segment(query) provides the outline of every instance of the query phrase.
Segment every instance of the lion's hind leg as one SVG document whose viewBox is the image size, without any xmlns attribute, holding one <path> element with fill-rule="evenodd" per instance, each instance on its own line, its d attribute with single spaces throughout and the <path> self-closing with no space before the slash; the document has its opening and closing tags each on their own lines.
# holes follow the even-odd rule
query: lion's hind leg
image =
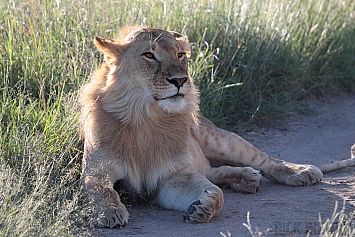
<svg viewBox="0 0 355 237">
<path fill-rule="evenodd" d="M 175 173 L 168 178 L 160 181 L 159 186 L 159 192 L 155 200 L 160 205 L 168 209 L 172 209 L 182 211 L 184 211 L 183 217 L 186 222 L 209 222 L 211 218 L 219 214 L 224 204 L 223 192 L 220 188 L 212 183 L 203 175 L 192 169 L 185 169 Z"/>
<path fill-rule="evenodd" d="M 218 167 L 213 167 L 207 172 L 206 177 L 212 182 L 218 185 L 222 185 L 225 184 L 229 186 L 233 190 L 237 192 L 246 193 L 256 193 L 261 184 L 261 176 L 262 178 L 261 172 L 250 167 L 239 167 L 223 166 Z"/>
</svg>

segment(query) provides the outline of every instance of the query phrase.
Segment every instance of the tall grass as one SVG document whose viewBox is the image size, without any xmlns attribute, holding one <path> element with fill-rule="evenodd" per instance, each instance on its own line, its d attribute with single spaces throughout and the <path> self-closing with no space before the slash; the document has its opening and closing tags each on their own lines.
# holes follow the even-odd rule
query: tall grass
<svg viewBox="0 0 355 237">
<path fill-rule="evenodd" d="M 87 225 L 86 218 L 90 211 L 85 205 L 80 191 L 81 155 L 82 149 L 77 128 L 78 106 L 77 102 L 78 90 L 101 60 L 100 54 L 93 48 L 92 39 L 95 35 L 114 37 L 116 30 L 125 25 L 141 25 L 158 27 L 183 32 L 189 36 L 193 52 L 190 62 L 190 71 L 201 91 L 201 111 L 219 125 L 233 127 L 250 120 L 260 122 L 271 120 L 296 107 L 294 103 L 309 96 L 355 90 L 355 45 L 353 39 L 355 32 L 355 5 L 352 0 L 336 1 L 327 0 L 295 1 L 272 0 L 268 1 L 256 1 L 228 0 L 223 1 L 203 0 L 170 1 L 141 0 L 103 1 L 35 0 L 0 0 L 0 217 L 0 236 L 74 235 Z"/>
</svg>

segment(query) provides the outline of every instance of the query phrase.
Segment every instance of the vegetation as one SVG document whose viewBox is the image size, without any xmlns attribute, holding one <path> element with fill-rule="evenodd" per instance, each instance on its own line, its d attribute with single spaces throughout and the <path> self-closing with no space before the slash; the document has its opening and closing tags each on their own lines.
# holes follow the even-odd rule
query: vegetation
<svg viewBox="0 0 355 237">
<path fill-rule="evenodd" d="M 354 236 L 355 232 L 354 223 L 355 213 L 353 212 L 347 215 L 345 211 L 345 206 L 346 204 L 344 200 L 343 207 L 338 211 L 338 202 L 335 202 L 334 210 L 331 217 L 327 219 L 323 222 L 319 214 L 319 223 L 320 227 L 319 234 L 320 237 L 327 237 Z M 250 214 L 248 211 L 247 216 L 247 223 L 242 224 L 247 228 L 250 233 L 252 237 L 259 237 L 266 236 L 270 230 L 267 230 L 263 232 L 257 231 L 259 230 L 254 230 L 250 221 Z M 226 237 L 232 236 L 228 230 L 226 234 L 221 232 L 221 236 Z M 318 233 L 313 233 L 309 229 L 306 236 L 314 235 Z M 294 234 L 300 234 L 299 232 Z"/>
<path fill-rule="evenodd" d="M 319 216 L 319 221 L 321 225 L 321 229 L 319 235 L 319 236 L 323 237 L 344 236 L 354 236 L 355 234 L 355 229 L 354 225 L 355 213 L 353 212 L 348 215 L 345 212 L 345 202 L 343 203 L 343 207 L 338 212 L 338 203 L 336 202 L 332 216 L 325 221 L 324 220 L 324 224 Z"/>
<path fill-rule="evenodd" d="M 267 1 L 215 0 L 124 0 L 120 1 L 106 0 L 99 1 L 41 0 L 0 0 L 0 211 L 0 236 L 45 236 L 74 235 L 83 230 L 90 210 L 84 203 L 80 188 L 81 159 L 82 151 L 77 125 L 79 106 L 77 100 L 79 89 L 102 59 L 100 55 L 93 47 L 92 40 L 95 35 L 113 38 L 117 29 L 125 25 L 141 25 L 159 27 L 188 34 L 193 50 L 190 62 L 190 71 L 201 92 L 201 111 L 219 125 L 233 128 L 247 121 L 258 122 L 267 122 L 278 118 L 286 113 L 297 109 L 297 102 L 309 96 L 355 91 L 355 45 L 353 41 L 355 30 L 355 4 L 352 0 L 336 1 L 329 0 L 293 1 L 271 0 Z"/>
</svg>

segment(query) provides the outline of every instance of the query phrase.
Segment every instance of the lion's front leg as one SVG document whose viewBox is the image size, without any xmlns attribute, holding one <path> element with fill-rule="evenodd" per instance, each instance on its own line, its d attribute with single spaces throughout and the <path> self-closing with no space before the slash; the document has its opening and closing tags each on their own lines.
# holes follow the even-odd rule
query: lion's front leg
<svg viewBox="0 0 355 237">
<path fill-rule="evenodd" d="M 185 221 L 189 222 L 193 221 L 200 222 L 209 222 L 211 218 L 219 214 L 223 206 L 224 202 L 223 193 L 221 189 L 212 183 L 204 176 L 192 169 L 184 169 L 175 173 L 171 176 L 159 182 L 159 192 L 155 200 L 160 205 L 168 209 L 172 209 L 182 211 L 184 211 L 183 216 Z"/>
<path fill-rule="evenodd" d="M 107 182 L 107 180 L 104 180 L 103 177 L 100 178 L 92 176 L 86 176 L 84 180 L 86 192 L 93 201 L 95 205 L 96 211 L 94 216 L 95 220 L 94 219 L 95 226 L 100 227 L 107 227 L 112 228 L 117 227 L 121 227 L 126 225 L 128 221 L 129 214 L 126 208 L 120 199 L 119 195 L 113 188 L 111 182 Z"/>
<path fill-rule="evenodd" d="M 221 189 L 203 189 L 202 193 L 200 195 L 196 200 L 191 203 L 187 210 L 183 215 L 184 220 L 187 222 L 193 222 L 193 221 L 202 223 L 209 222 L 211 218 L 218 215 L 220 211 L 223 206 L 224 201 L 220 194 Z"/>
<path fill-rule="evenodd" d="M 107 158 L 109 153 L 99 149 L 95 150 L 91 149 L 90 144 L 87 140 L 84 147 L 83 168 L 83 179 L 86 192 L 93 203 L 95 208 L 94 221 L 95 226 L 100 227 L 107 227 L 112 228 L 117 227 L 121 227 L 127 224 L 129 215 L 127 209 L 121 201 L 118 193 L 113 189 L 113 185 L 117 180 L 122 179 L 124 172 L 118 162 L 114 162 Z"/>
<path fill-rule="evenodd" d="M 226 131 L 217 127 L 205 118 L 201 116 L 201 122 L 200 126 L 196 127 L 192 130 L 193 135 L 200 145 L 202 150 L 205 155 L 212 163 L 216 162 L 220 164 L 236 166 L 248 166 L 261 171 L 264 176 L 268 179 L 292 186 L 297 186 L 312 185 L 321 181 L 323 174 L 318 168 L 312 165 L 304 165 L 296 164 L 273 158 L 260 151 L 252 145 L 236 134 Z"/>
</svg>

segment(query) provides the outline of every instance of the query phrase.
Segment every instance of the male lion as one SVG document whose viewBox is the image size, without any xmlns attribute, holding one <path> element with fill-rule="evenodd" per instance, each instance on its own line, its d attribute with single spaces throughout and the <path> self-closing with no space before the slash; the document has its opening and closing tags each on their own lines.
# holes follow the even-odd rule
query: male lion
<svg viewBox="0 0 355 237">
<path fill-rule="evenodd" d="M 312 185 L 321 181 L 323 173 L 316 166 L 294 164 L 273 158 L 263 153 L 235 134 L 218 128 L 207 119 L 198 113 L 198 92 L 188 72 L 188 57 L 190 50 L 187 38 L 177 33 L 153 28 L 124 28 L 115 41 L 97 37 L 93 40 L 95 45 L 105 56 L 105 61 L 92 77 L 90 82 L 83 88 L 81 97 L 82 107 L 82 128 L 85 139 L 83 163 L 83 177 L 87 193 L 93 198 L 100 209 L 97 218 L 97 226 L 108 227 L 124 226 L 127 222 L 129 215 L 117 192 L 113 188 L 114 183 L 120 179 L 133 192 L 143 197 L 147 197 L 165 208 L 184 211 L 183 217 L 187 221 L 207 222 L 221 211 L 224 202 L 222 190 L 216 185 L 226 184 L 236 192 L 255 193 L 259 188 L 262 175 L 270 180 L 293 186 Z M 214 167 L 210 163 L 220 165 Z"/>
</svg>

